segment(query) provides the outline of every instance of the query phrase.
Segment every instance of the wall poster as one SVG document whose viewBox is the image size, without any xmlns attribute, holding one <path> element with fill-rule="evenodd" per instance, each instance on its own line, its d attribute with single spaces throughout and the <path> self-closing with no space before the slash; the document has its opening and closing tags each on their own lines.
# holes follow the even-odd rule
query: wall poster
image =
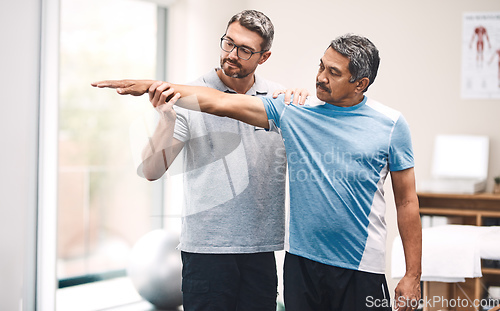
<svg viewBox="0 0 500 311">
<path fill-rule="evenodd" d="M 464 13 L 463 18 L 462 53 L 462 98 L 467 99 L 477 99 L 481 98 L 486 99 L 500 98 L 500 12 L 483 12 L 481 13 Z"/>
</svg>

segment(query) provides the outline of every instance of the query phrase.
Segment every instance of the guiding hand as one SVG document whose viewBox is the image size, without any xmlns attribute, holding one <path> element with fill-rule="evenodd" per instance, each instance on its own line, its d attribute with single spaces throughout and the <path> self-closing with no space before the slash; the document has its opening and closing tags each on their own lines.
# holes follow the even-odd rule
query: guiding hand
<svg viewBox="0 0 500 311">
<path fill-rule="evenodd" d="M 173 100 L 176 96 L 174 103 L 180 98 L 180 94 L 175 92 L 170 83 L 160 81 L 156 81 L 148 87 L 149 98 L 150 102 L 155 108 L 165 104 Z"/>
<path fill-rule="evenodd" d="M 173 107 L 177 101 L 180 97 L 180 93 L 176 93 L 170 100 L 162 104 L 155 107 L 158 113 L 169 121 L 175 121 L 176 117 L 176 113 Z"/>
<path fill-rule="evenodd" d="M 307 89 L 301 88 L 294 88 L 296 89 L 276 90 L 273 94 L 273 98 L 277 98 L 279 94 L 285 94 L 285 98 L 284 101 L 286 105 L 293 104 L 300 105 L 304 105 L 306 100 L 309 95 L 309 93 Z M 293 98 L 292 100 L 292 96 L 293 94 Z"/>
<path fill-rule="evenodd" d="M 164 82 L 160 81 L 156 81 L 149 87 L 148 91 L 149 95 L 149 99 L 151 103 L 160 114 L 161 115 L 170 120 L 175 120 L 176 116 L 176 113 L 173 107 L 177 101 L 181 96 L 181 93 L 174 93 L 175 91 L 169 83 Z"/>
</svg>

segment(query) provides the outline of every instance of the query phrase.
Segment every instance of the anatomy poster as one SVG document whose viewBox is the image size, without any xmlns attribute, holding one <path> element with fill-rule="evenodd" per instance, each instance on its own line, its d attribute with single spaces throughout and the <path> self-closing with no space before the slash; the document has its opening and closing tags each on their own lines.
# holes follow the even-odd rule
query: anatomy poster
<svg viewBox="0 0 500 311">
<path fill-rule="evenodd" d="M 463 19 L 462 54 L 462 97 L 467 99 L 480 98 L 500 98 L 500 12 L 484 12 L 482 13 L 465 13 Z"/>
</svg>

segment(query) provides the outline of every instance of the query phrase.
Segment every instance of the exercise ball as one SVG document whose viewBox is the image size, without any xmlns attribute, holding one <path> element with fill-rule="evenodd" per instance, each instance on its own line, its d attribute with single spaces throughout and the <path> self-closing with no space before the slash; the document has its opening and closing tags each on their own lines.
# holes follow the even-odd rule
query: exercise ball
<svg viewBox="0 0 500 311">
<path fill-rule="evenodd" d="M 158 229 L 150 232 L 139 239 L 132 249 L 130 261 L 127 270 L 128 275 L 139 294 L 158 309 L 163 310 L 176 310 L 182 303 L 181 280 L 182 267 L 180 253 L 176 248 L 179 241 L 179 235 L 162 229 Z"/>
</svg>

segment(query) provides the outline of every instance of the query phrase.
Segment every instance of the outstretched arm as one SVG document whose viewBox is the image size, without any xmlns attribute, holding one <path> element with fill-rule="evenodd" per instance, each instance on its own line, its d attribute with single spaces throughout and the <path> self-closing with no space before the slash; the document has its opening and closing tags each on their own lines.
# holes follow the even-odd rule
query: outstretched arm
<svg viewBox="0 0 500 311">
<path fill-rule="evenodd" d="M 219 116 L 232 118 L 253 125 L 265 128 L 269 128 L 267 116 L 262 100 L 257 97 L 247 95 L 235 94 L 229 94 L 205 87 L 180 85 L 172 84 L 164 82 L 155 88 L 156 84 L 151 80 L 110 80 L 92 83 L 92 86 L 103 88 L 115 88 L 119 94 L 124 95 L 130 94 L 131 95 L 139 96 L 148 92 L 155 102 L 159 105 L 166 102 L 178 92 L 182 98 L 175 104 L 188 109 L 197 110 Z"/>
<path fill-rule="evenodd" d="M 399 230 L 403 245 L 406 267 L 406 271 L 405 275 L 398 284 L 395 290 L 395 297 L 397 309 L 401 311 L 412 310 L 416 307 L 421 296 L 420 284 L 421 270 L 422 238 L 422 234 L 419 210 L 418 199 L 416 194 L 414 168 L 404 170 L 391 172 L 391 176 L 397 212 L 397 221 Z"/>
</svg>

